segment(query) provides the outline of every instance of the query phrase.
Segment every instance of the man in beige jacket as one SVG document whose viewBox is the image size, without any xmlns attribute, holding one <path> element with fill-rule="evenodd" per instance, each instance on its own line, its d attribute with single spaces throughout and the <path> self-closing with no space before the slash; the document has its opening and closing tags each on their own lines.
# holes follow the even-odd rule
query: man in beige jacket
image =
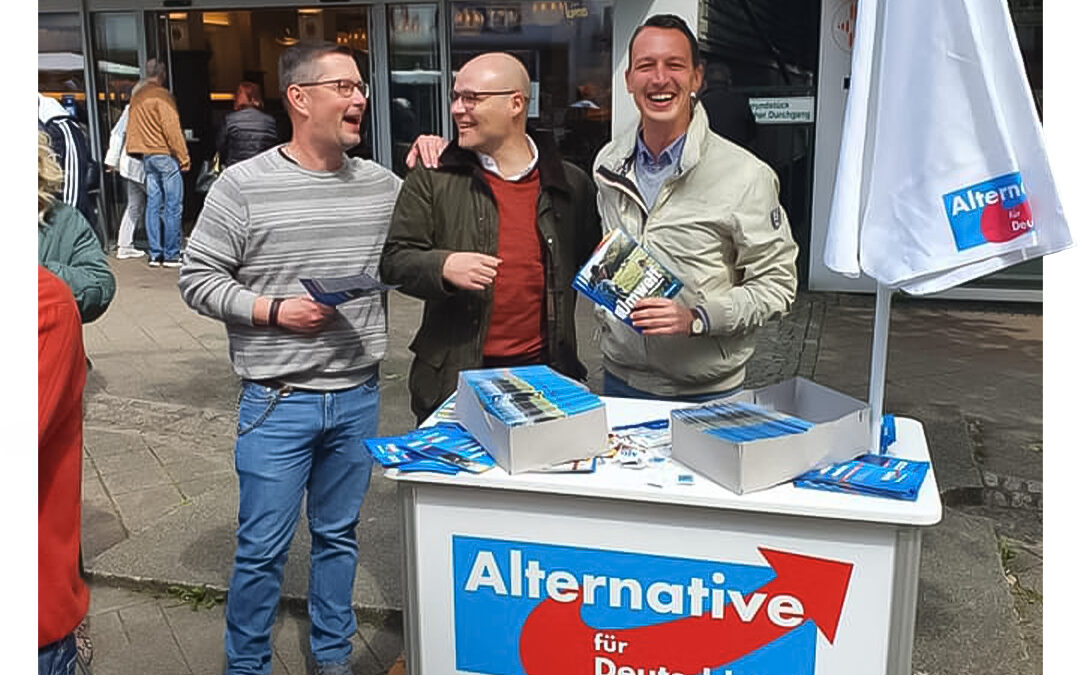
<svg viewBox="0 0 1080 675">
<path fill-rule="evenodd" d="M 149 266 L 154 267 L 179 267 L 183 194 L 183 180 L 180 174 L 189 170 L 190 161 L 175 102 L 170 92 L 163 86 L 166 78 L 165 64 L 151 58 L 146 64 L 146 84 L 131 98 L 127 131 L 127 151 L 132 157 L 142 160 L 145 177 L 146 200 L 145 219 L 149 248 Z"/>
<path fill-rule="evenodd" d="M 625 81 L 640 114 L 640 124 L 630 132 L 617 136 L 601 150 L 593 167 L 604 230 L 622 226 L 685 284 L 675 299 L 640 299 L 631 315 L 633 328 L 605 311 L 600 312 L 605 395 L 699 401 L 730 395 L 742 387 L 746 364 L 754 352 L 755 329 L 788 311 L 796 294 L 796 248 L 780 198 L 776 174 L 755 156 L 709 130 L 706 112 L 696 100 L 704 72 L 695 37 L 683 20 L 670 14 L 649 17 L 632 35 Z"/>
</svg>

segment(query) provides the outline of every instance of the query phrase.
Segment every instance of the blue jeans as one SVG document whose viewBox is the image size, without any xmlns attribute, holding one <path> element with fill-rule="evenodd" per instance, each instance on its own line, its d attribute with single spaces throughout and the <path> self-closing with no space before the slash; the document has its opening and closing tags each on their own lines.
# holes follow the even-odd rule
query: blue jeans
<svg viewBox="0 0 1080 675">
<path fill-rule="evenodd" d="M 183 182 L 178 161 L 169 155 L 145 155 L 143 161 L 146 195 L 145 221 L 149 250 L 149 260 L 178 261 L 180 256 L 182 204 L 184 191 Z"/>
<path fill-rule="evenodd" d="M 44 647 L 39 648 L 38 665 L 38 675 L 76 675 L 76 647 L 74 631 L 65 637 Z"/>
<path fill-rule="evenodd" d="M 663 401 L 673 401 L 699 403 L 725 398 L 741 391 L 741 386 L 728 390 L 720 392 L 678 397 L 668 397 L 656 395 L 633 387 L 605 370 L 603 382 L 603 395 L 613 397 L 634 398 Z"/>
<path fill-rule="evenodd" d="M 378 376 L 352 389 L 329 392 L 278 390 L 245 380 L 239 401 L 235 464 L 239 479 L 239 506 L 236 555 L 227 597 L 225 641 L 228 674 L 271 674 L 271 631 L 279 604 L 284 564 L 299 517 L 301 500 L 307 490 L 307 514 L 311 535 L 311 559 L 308 595 L 311 652 L 318 664 L 347 662 L 351 652 L 350 636 L 357 630 L 351 602 L 358 550 L 356 535 L 359 512 L 370 481 L 372 458 L 363 441 L 377 434 L 379 401 Z"/>
</svg>

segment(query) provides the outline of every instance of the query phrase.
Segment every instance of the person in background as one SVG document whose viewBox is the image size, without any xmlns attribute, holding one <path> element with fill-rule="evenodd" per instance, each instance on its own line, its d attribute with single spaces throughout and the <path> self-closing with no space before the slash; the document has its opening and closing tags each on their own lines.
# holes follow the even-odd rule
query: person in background
<svg viewBox="0 0 1080 675">
<path fill-rule="evenodd" d="M 118 169 L 126 187 L 126 203 L 119 230 L 116 254 L 117 259 L 137 258 L 143 256 L 144 252 L 134 247 L 134 232 L 137 224 L 144 220 L 146 201 L 145 178 L 141 160 L 131 156 L 126 149 L 126 134 L 130 105 L 127 105 L 111 131 L 109 145 L 104 161 L 107 171 L 114 171 Z M 132 88 L 132 96 L 141 89 L 145 81 L 141 80 Z"/>
<path fill-rule="evenodd" d="M 179 278 L 180 295 L 192 309 L 226 324 L 233 367 L 242 380 L 234 461 L 239 480 L 237 546 L 225 613 L 225 650 L 228 675 L 266 675 L 272 670 L 272 629 L 280 600 L 284 566 L 305 495 L 311 540 L 308 609 L 311 621 L 310 644 L 318 675 L 348 675 L 356 623 L 351 601 L 358 556 L 357 527 L 372 468 L 372 457 L 362 441 L 377 434 L 380 395 L 378 367 L 387 349 L 386 309 L 382 294 L 368 295 L 334 307 L 315 302 L 304 290 L 300 278 L 338 277 L 366 273 L 377 278 L 379 257 L 402 180 L 373 161 L 347 157 L 346 150 L 358 144 L 369 92 L 348 46 L 322 42 L 300 42 L 284 51 L 279 60 L 279 84 L 293 127 L 289 143 L 226 168 L 211 187 L 187 247 Z"/>
<path fill-rule="evenodd" d="M 163 86 L 166 80 L 166 65 L 155 59 L 148 59 L 146 66 L 146 81 L 143 87 L 133 95 L 130 103 L 126 147 L 129 154 L 142 160 L 145 175 L 146 199 L 145 222 L 149 246 L 149 266 L 178 268 L 180 264 L 181 224 L 184 189 L 181 173 L 190 169 L 190 160 L 176 104 L 171 93 Z"/>
<path fill-rule="evenodd" d="M 757 124 L 747 96 L 732 90 L 732 74 L 726 63 L 714 61 L 706 65 L 706 85 L 699 99 L 707 114 L 710 130 L 744 148 L 749 149 L 757 136 Z"/>
<path fill-rule="evenodd" d="M 685 285 L 677 297 L 639 299 L 630 315 L 633 328 L 604 310 L 598 310 L 604 371 L 604 392 L 607 396 L 700 401 L 731 395 L 742 387 L 748 361 L 754 353 L 756 329 L 789 311 L 796 295 L 796 245 L 779 198 L 779 182 L 774 172 L 749 152 L 710 131 L 704 108 L 695 101 L 704 74 L 696 38 L 682 18 L 670 14 L 651 16 L 631 35 L 625 83 L 639 113 L 639 122 L 618 135 L 599 152 L 594 168 L 599 208 L 605 231 L 621 226 L 639 241 Z"/>
<path fill-rule="evenodd" d="M 71 289 L 77 303 L 82 322 L 87 323 L 96 319 L 104 313 L 115 294 L 116 284 L 105 254 L 89 224 L 80 212 L 55 197 L 55 193 L 63 178 L 62 172 L 50 147 L 48 135 L 38 131 L 38 262 L 65 282 Z"/>
<path fill-rule="evenodd" d="M 39 93 L 38 104 L 38 130 L 46 133 L 62 172 L 62 181 L 57 187 L 57 197 L 65 203 L 77 209 L 91 226 L 102 248 L 106 246 L 105 233 L 98 227 L 96 210 L 90 193 L 98 187 L 98 170 L 92 157 L 89 141 L 85 130 L 74 115 L 58 101 Z"/>
<path fill-rule="evenodd" d="M 79 568 L 82 468 L 82 403 L 86 369 L 79 310 L 71 291 L 64 282 L 43 267 L 38 266 L 38 389 L 39 411 L 38 442 L 38 633 L 38 675 L 75 675 L 77 659 L 75 630 L 86 614 L 89 606 L 89 590 L 81 577 Z"/>
<path fill-rule="evenodd" d="M 234 98 L 234 111 L 226 115 L 224 122 L 218 134 L 217 145 L 221 167 L 226 167 L 254 156 L 278 144 L 278 134 L 275 119 L 263 111 L 264 104 L 259 85 L 251 82 L 243 81 L 238 85 Z"/>
</svg>

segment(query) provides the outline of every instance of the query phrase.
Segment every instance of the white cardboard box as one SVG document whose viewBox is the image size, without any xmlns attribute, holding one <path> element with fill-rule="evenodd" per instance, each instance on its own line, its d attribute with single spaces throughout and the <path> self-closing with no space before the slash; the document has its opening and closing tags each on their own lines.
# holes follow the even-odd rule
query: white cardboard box
<svg viewBox="0 0 1080 675">
<path fill-rule="evenodd" d="M 745 391 L 727 400 L 749 402 L 812 422 L 814 426 L 807 432 L 749 442 L 735 443 L 706 434 L 673 416 L 671 421 L 673 458 L 706 477 L 738 494 L 764 489 L 787 481 L 809 470 L 829 464 L 849 460 L 871 449 L 870 411 L 867 404 L 806 379 L 798 377 L 759 389 Z"/>
<path fill-rule="evenodd" d="M 469 433 L 473 435 L 503 469 L 510 474 L 520 473 L 568 461 L 594 456 L 606 452 L 608 430 L 605 406 L 570 416 L 529 425 L 509 426 L 487 411 L 472 387 L 464 383 L 463 372 L 459 376 L 456 401 L 456 417 Z"/>
</svg>

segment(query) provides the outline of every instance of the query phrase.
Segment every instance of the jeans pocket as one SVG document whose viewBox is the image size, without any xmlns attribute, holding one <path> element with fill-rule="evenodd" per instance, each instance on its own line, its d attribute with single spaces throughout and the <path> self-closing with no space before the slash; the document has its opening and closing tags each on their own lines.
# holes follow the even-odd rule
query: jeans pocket
<svg viewBox="0 0 1080 675">
<path fill-rule="evenodd" d="M 281 392 L 264 387 L 245 385 L 241 391 L 237 404 L 237 436 L 245 435 L 258 427 L 266 421 L 280 400 Z"/>
</svg>

